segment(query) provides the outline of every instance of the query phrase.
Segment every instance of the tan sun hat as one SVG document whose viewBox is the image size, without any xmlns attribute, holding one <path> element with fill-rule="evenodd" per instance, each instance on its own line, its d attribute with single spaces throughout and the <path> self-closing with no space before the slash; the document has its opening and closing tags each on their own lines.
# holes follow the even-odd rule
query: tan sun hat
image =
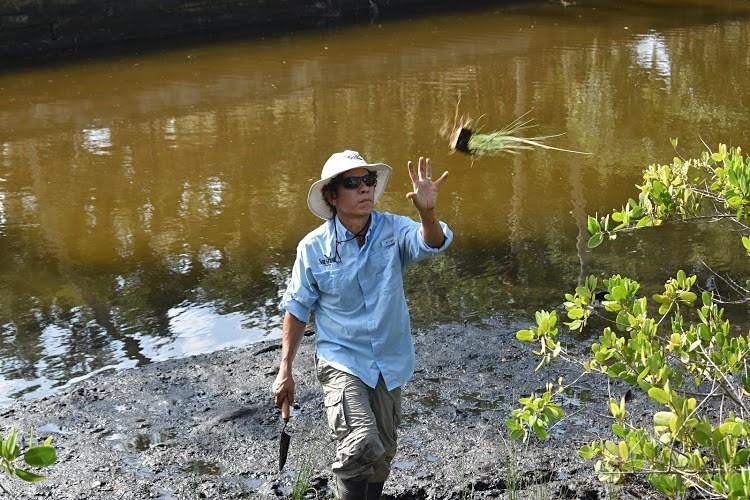
<svg viewBox="0 0 750 500">
<path fill-rule="evenodd" d="M 325 185 L 338 175 L 351 169 L 362 168 L 377 172 L 378 177 L 374 195 L 374 203 L 376 203 L 383 193 L 392 171 L 391 167 L 382 163 L 367 163 L 358 152 L 350 150 L 332 154 L 323 166 L 320 179 L 311 185 L 308 195 L 308 206 L 312 213 L 323 219 L 332 219 L 334 213 L 324 199 L 322 190 Z"/>
</svg>

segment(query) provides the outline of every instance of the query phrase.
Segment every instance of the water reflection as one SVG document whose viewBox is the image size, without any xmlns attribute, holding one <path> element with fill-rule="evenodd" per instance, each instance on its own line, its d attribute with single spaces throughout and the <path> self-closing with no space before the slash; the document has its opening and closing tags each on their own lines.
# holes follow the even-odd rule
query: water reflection
<svg viewBox="0 0 750 500">
<path fill-rule="evenodd" d="M 224 307 L 214 308 L 210 303 L 199 306 L 189 303 L 168 310 L 169 324 L 169 336 L 160 338 L 146 337 L 141 340 L 141 351 L 148 360 L 156 361 L 178 357 L 183 357 L 256 342 L 264 338 L 268 331 L 244 313 L 236 312 L 223 313 Z M 263 318 L 273 322 L 273 318 Z"/>
<path fill-rule="evenodd" d="M 4 232 L 7 219 L 6 214 L 6 209 L 5 205 L 6 193 L 0 191 L 0 235 Z M 5 180 L 0 180 L 1 183 Z"/>
<path fill-rule="evenodd" d="M 635 63 L 645 69 L 653 71 L 665 80 L 666 84 L 669 84 L 671 75 L 671 62 L 665 38 L 661 35 L 657 33 L 649 33 L 639 37 L 634 47 L 636 54 Z"/>
<path fill-rule="evenodd" d="M 431 153 L 435 164 L 452 171 L 441 197 L 441 214 L 455 230 L 455 246 L 430 264 L 409 270 L 406 282 L 415 325 L 479 319 L 497 314 L 525 319 L 533 309 L 554 307 L 568 289 L 587 273 L 625 272 L 656 288 L 679 264 L 706 275 L 699 262 L 708 257 L 718 270 L 748 271 L 737 236 L 716 225 L 680 226 L 626 236 L 592 254 L 586 247 L 586 214 L 615 207 L 632 195 L 641 170 L 648 162 L 672 159 L 669 137 L 679 136 L 688 156 L 700 151 L 699 135 L 708 143 L 749 144 L 750 21 L 629 9 L 622 11 L 543 4 L 279 37 L 267 40 L 189 49 L 0 75 L 0 90 L 11 97 L 0 110 L 0 333 L 0 389 L 7 399 L 44 393 L 98 371 L 240 345 L 279 335 L 278 299 L 284 288 L 298 239 L 319 222 L 305 207 L 307 189 L 329 152 L 353 146 L 373 160 L 386 160 L 396 169 L 381 209 L 413 213 L 403 195 L 410 188 L 404 165 L 408 155 Z M 566 132 L 557 145 L 594 152 L 592 158 L 545 151 L 476 161 L 450 153 L 438 131 L 454 114 L 459 93 L 462 111 L 484 120 L 488 127 L 504 124 L 531 108 L 541 134 Z M 673 262 L 657 262 L 653 255 L 669 255 Z M 716 67 L 734 68 L 716 79 Z"/>
<path fill-rule="evenodd" d="M 102 128 L 93 128 L 83 129 L 82 133 L 83 137 L 82 144 L 82 148 L 95 155 L 110 155 L 109 149 L 112 147 L 111 134 L 111 130 L 106 127 Z"/>
</svg>

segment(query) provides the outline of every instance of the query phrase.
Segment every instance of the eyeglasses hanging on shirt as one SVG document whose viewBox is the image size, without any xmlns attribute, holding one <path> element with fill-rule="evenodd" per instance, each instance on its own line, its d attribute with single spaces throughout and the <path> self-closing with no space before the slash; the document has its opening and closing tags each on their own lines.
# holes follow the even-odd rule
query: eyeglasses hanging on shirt
<svg viewBox="0 0 750 500">
<path fill-rule="evenodd" d="M 372 218 L 372 216 L 369 217 L 367 222 L 360 231 L 359 231 L 350 238 L 342 240 L 338 240 L 337 225 L 334 215 L 333 225 L 334 224 L 335 251 L 334 255 L 330 257 L 326 257 L 326 260 L 335 263 L 341 263 L 342 261 L 338 248 L 339 244 L 348 242 L 357 239 L 357 242 L 360 247 L 364 244 L 364 239 Z M 360 177 L 366 177 L 365 175 Z"/>
</svg>

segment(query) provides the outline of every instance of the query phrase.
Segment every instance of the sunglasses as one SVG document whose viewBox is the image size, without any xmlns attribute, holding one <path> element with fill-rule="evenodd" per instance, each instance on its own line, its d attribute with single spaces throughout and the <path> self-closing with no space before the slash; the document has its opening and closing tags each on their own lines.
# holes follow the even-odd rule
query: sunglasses
<svg viewBox="0 0 750 500">
<path fill-rule="evenodd" d="M 377 172 L 370 171 L 366 174 L 361 176 L 352 176 L 342 177 L 340 182 L 343 187 L 351 190 L 360 188 L 362 182 L 369 187 L 374 187 L 377 183 Z"/>
</svg>

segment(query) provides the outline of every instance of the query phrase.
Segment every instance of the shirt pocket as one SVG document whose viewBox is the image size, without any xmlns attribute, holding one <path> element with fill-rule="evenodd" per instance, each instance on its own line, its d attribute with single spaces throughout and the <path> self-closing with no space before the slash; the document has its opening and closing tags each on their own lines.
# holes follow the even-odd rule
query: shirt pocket
<svg viewBox="0 0 750 500">
<path fill-rule="evenodd" d="M 374 275 L 386 278 L 390 277 L 392 273 L 399 271 L 401 267 L 400 262 L 399 246 L 393 237 L 383 241 L 372 249 L 369 260 L 370 272 Z"/>
<path fill-rule="evenodd" d="M 322 293 L 331 294 L 338 294 L 341 290 L 343 286 L 343 271 L 339 269 L 326 269 L 313 273 L 318 286 L 318 288 Z"/>
<path fill-rule="evenodd" d="M 339 268 L 320 271 L 314 275 L 322 298 L 321 307 L 325 309 L 330 313 L 335 313 L 344 314 L 355 310 L 362 306 L 363 300 L 359 286 L 356 282 L 356 276 L 344 269 Z"/>
</svg>

